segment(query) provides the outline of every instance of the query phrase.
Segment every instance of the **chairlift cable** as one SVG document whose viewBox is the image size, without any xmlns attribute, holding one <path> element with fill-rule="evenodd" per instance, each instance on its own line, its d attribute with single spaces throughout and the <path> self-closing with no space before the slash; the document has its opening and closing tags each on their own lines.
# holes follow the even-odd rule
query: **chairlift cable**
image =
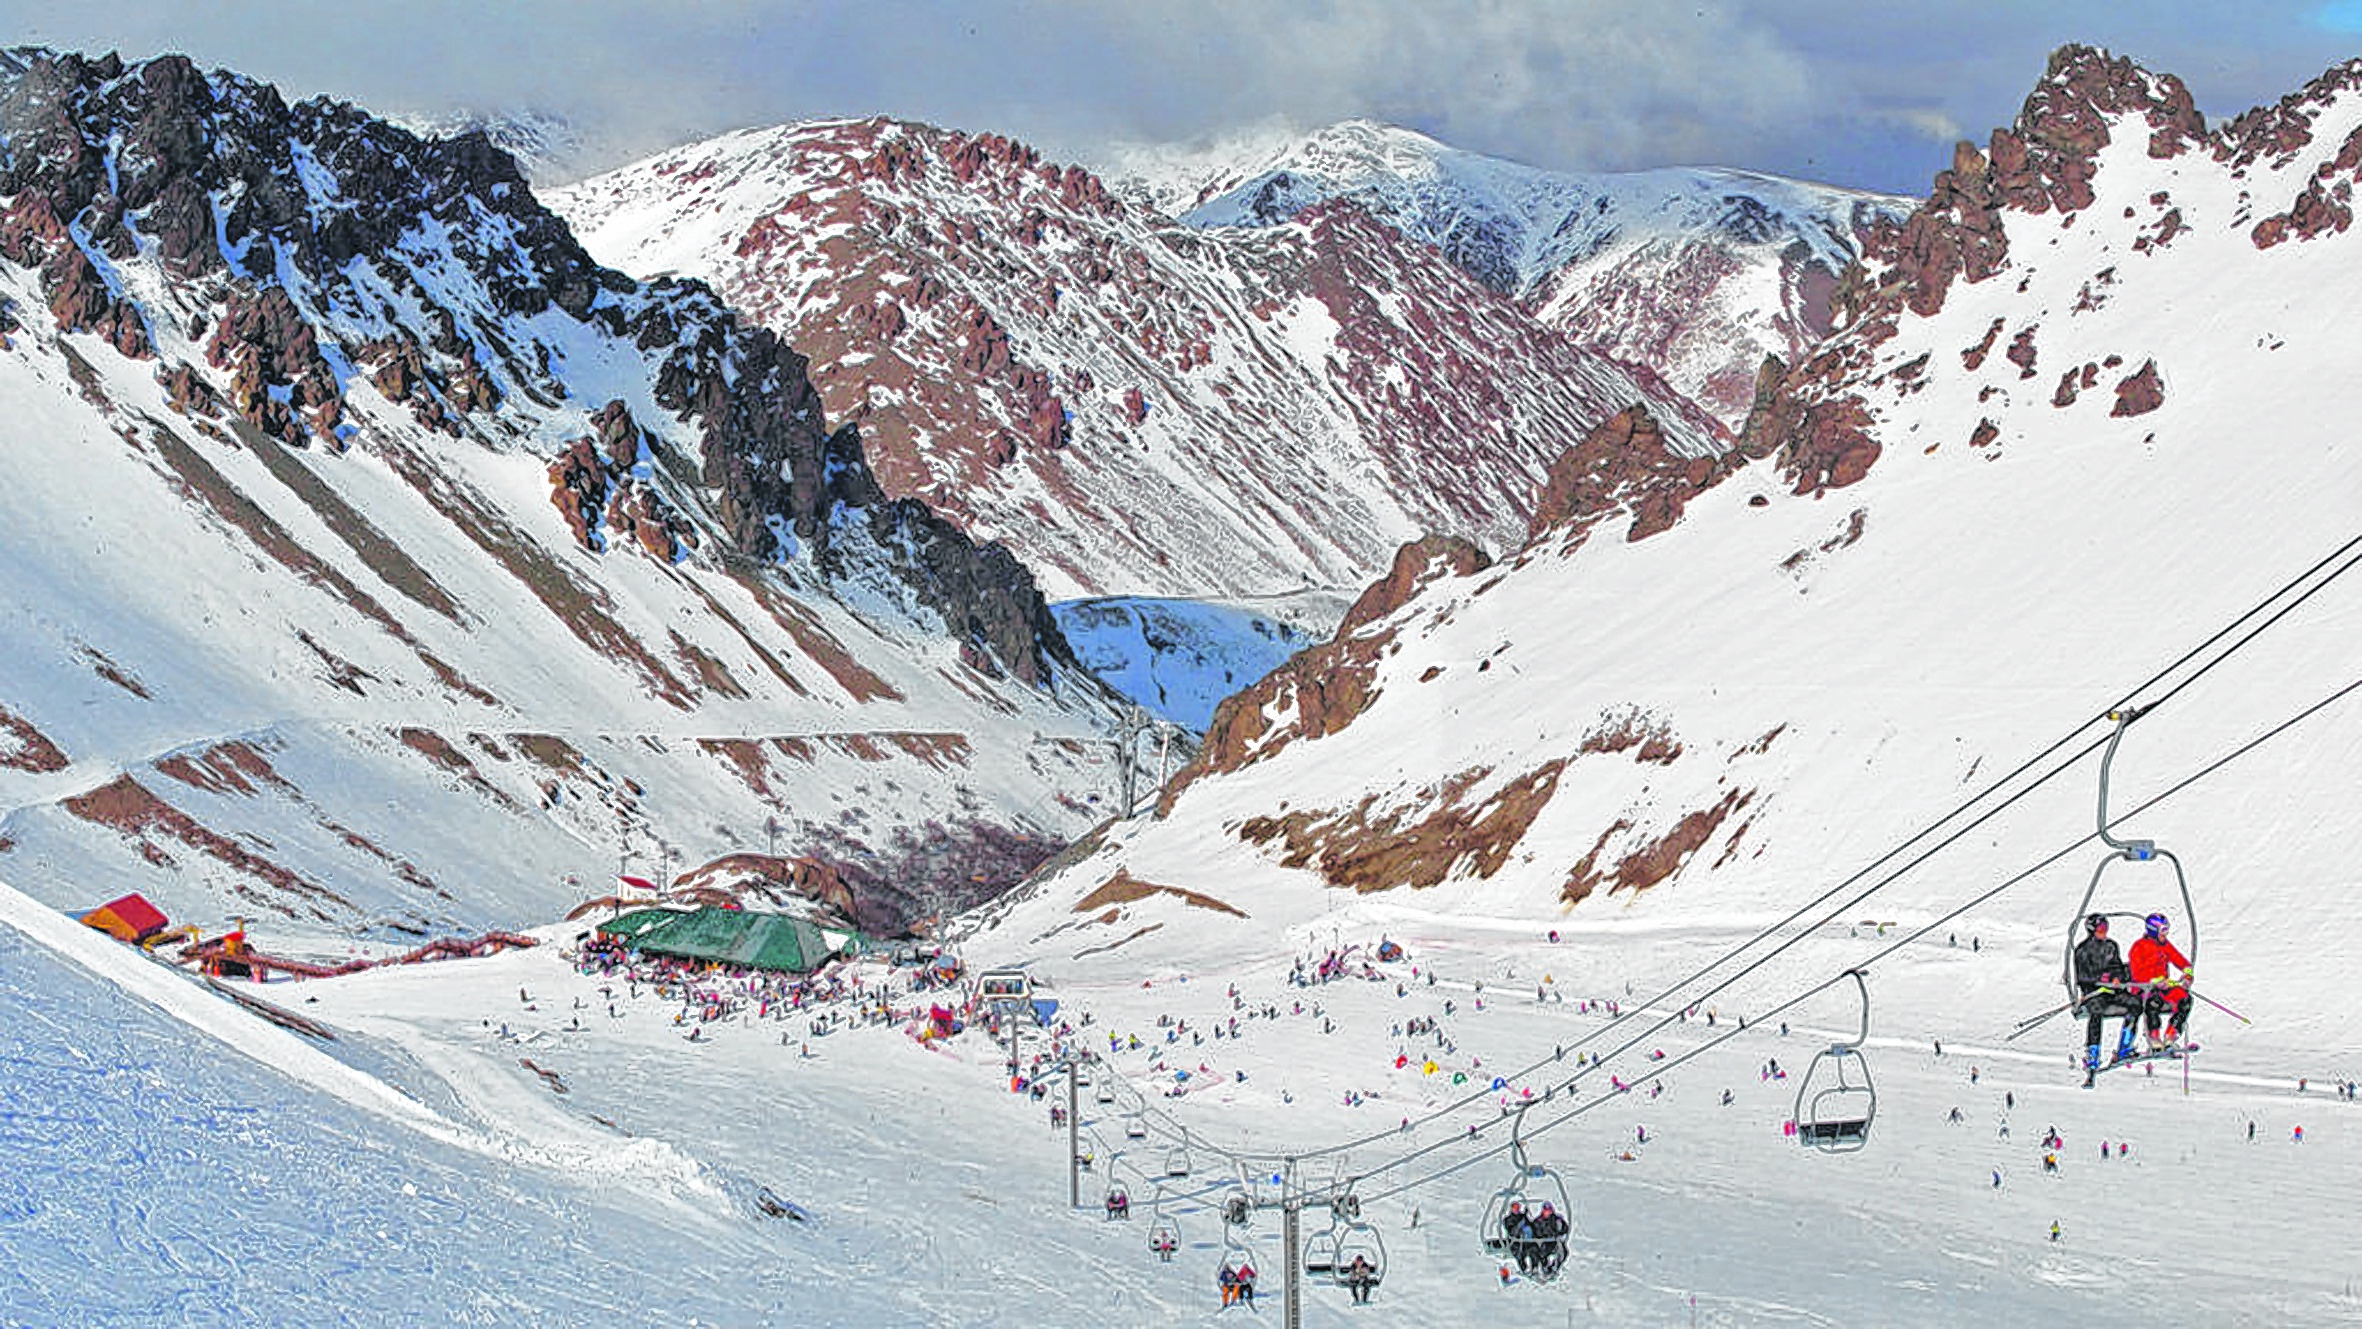
<svg viewBox="0 0 2362 1329">
<path fill-rule="evenodd" d="M 1508 1075 L 1493 1077 L 1513 1082 L 1524 1079 L 1562 1059 L 1565 1051 L 1582 1049 L 1746 953 L 1989 798 L 2063 748 L 2090 727 L 2132 707 L 2133 700 L 2201 656 L 2341 558 L 2345 560 L 2146 705 L 2137 708 L 2135 719 L 2170 700 L 2362 562 L 2362 534 L 2358 534 L 2262 599 L 2138 685 L 2113 704 L 2072 729 L 2041 751 L 1831 888 L 1666 988 L 1554 1053 Z M 1679 1012 L 1719 994 L 1811 935 L 1813 931 L 1843 915 L 2001 812 L 2070 769 L 2111 740 L 2113 733 L 2088 745 L 1872 885 L 1710 989 L 1676 1004 L 1674 1011 L 1606 1054 L 1595 1056 L 1564 1083 L 1570 1089 L 1679 1019 Z M 2359 679 L 2157 796 L 2121 815 L 2117 820 L 2129 819 L 2361 687 Z M 1914 932 L 1855 968 L 1865 969 L 2024 879 L 2098 838 L 2096 831 L 2036 866 Z M 1499 1118 L 1472 1126 L 1468 1137 L 1449 1135 L 1362 1172 L 1361 1176 L 1383 1175 L 1438 1150 L 1461 1145 L 1499 1123 Z M 1300 1160 L 1325 1157 L 1367 1147 L 1403 1133 L 1400 1127 L 1332 1145 L 1306 1150 L 1292 1156 Z M 1495 1092 L 1488 1085 L 1413 1120 L 1413 1130 L 1458 1113 Z M 1236 1163 L 1246 1155 L 1193 1137 L 1186 1127 L 1178 1127 L 1185 1143 Z M 1826 983 L 1756 1018 L 1757 1025 L 1827 988 Z M 1633 1081 L 1647 1084 L 1690 1057 L 1694 1051 Z M 1600 1099 L 1564 1114 L 1535 1131 L 1547 1129 L 1607 1099 Z M 1456 1164 L 1439 1176 L 1500 1152 L 1498 1147 Z M 1745 1029 L 1738 1027 L 1703 1044 L 1697 1051 L 1715 1046 Z M 1425 1180 L 1379 1192 L 1373 1199 L 1398 1193 Z M 1154 1110 L 1161 1119 L 1175 1120 L 1158 1108 Z"/>
<path fill-rule="evenodd" d="M 1817 996 L 1844 981 L 1853 970 L 1866 971 L 1951 922 L 2089 846 L 2100 838 L 2096 829 L 2048 855 L 2039 862 L 1983 892 L 1855 964 L 1778 1005 L 1747 1027 L 1737 1026 L 1713 1036 L 1692 1049 L 1644 1071 L 1630 1083 L 1635 1087 L 1655 1081 L 1699 1056 L 1744 1033 L 1761 1032 L 1768 1020 Z M 2338 702 L 2362 690 L 2362 676 L 2196 770 L 2126 813 L 2127 817 L 2154 808 Z M 1515 1132 L 1511 1140 L 1426 1175 L 1368 1195 L 1365 1203 L 1386 1199 L 1445 1178 L 1510 1150 L 1519 1141 Z M 1579 1104 L 1522 1134 L 1526 1138 L 1535 1137 L 1622 1096 L 1611 1094 Z M 1393 1170 L 1398 1162 L 1373 1171 Z"/>
<path fill-rule="evenodd" d="M 1637 1005 L 1630 1014 L 1619 1014 L 1555 1054 L 1499 1079 L 1522 1080 L 1562 1058 L 1565 1050 L 1581 1050 L 1651 1007 L 1671 998 L 1775 935 L 1823 903 L 1873 873 L 1956 818 L 1962 816 L 2059 751 L 2087 729 L 2132 706 L 2134 700 L 2202 655 L 2342 558 L 2346 560 L 2160 696 L 2138 709 L 2142 714 L 2168 701 L 2362 561 L 2362 534 L 2356 535 L 2260 600 L 2127 692 L 2122 698 L 2080 724 L 2043 749 L 1828 890 Z M 1413 1120 L 1413 1130 L 1457 1113 L 1494 1092 L 1487 1086 Z M 1305 1152 L 1302 1157 L 1310 1158 L 1364 1148 L 1400 1133 L 1400 1128 Z M 1902 875 L 1896 872 L 1843 907 L 1852 908 Z M 1722 991 L 1728 983 L 1677 1005 L 1684 1010 Z M 1944 847 L 2001 809 L 1996 808 L 1936 847 Z M 2004 803 L 2003 808 L 2061 772 L 2056 770 Z M 2090 755 L 2087 747 L 2074 761 Z M 1909 866 L 1925 861 L 1924 853 Z"/>
</svg>

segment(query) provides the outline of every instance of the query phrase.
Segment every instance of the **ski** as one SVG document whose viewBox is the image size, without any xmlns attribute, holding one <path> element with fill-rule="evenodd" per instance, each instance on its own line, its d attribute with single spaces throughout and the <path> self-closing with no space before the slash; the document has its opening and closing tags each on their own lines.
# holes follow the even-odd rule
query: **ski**
<svg viewBox="0 0 2362 1329">
<path fill-rule="evenodd" d="M 2106 1060 L 2095 1071 L 2087 1069 L 2087 1078 L 2114 1068 L 2144 1063 L 2179 1061 L 2201 1049 L 2201 1045 L 2193 1043 L 2182 1043 L 2151 1051 L 2136 1051 L 2123 1057 Z"/>
</svg>

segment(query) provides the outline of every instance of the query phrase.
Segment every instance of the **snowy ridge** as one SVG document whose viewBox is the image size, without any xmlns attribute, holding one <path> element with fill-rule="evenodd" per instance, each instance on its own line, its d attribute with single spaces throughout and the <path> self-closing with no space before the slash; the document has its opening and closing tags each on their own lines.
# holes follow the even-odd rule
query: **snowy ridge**
<svg viewBox="0 0 2362 1329">
<path fill-rule="evenodd" d="M 1342 617 L 1345 606 L 1331 597 L 1311 593 L 1277 600 L 1239 604 L 1121 598 L 1065 602 L 1054 607 L 1062 631 L 1082 664 L 1119 693 L 1158 716 L 1203 733 L 1220 701 L 1258 681 L 1294 654 L 1326 636 Z"/>
<path fill-rule="evenodd" d="M 753 129 L 664 154 L 560 191 L 555 200 L 597 254 L 631 272 L 695 274 L 813 356 L 815 382 L 831 414 L 857 422 L 888 492 L 915 495 L 1029 560 L 1055 594 L 1256 595 L 1360 583 L 1418 535 L 1438 530 L 1497 546 L 1516 539 L 1547 466 L 1617 410 L 1644 403 L 1688 456 L 1727 449 L 1728 430 L 1645 370 L 1579 349 L 1415 244 L 1342 205 L 1259 231 L 1197 230 L 1117 199 L 1083 168 L 1047 163 L 1023 143 L 877 119 Z"/>
<path fill-rule="evenodd" d="M 1673 528 L 1639 542 L 1538 538 L 1504 565 L 1436 580 L 1388 618 L 1348 625 L 1335 644 L 1242 697 L 1161 815 L 1036 897 L 1048 909 L 1097 888 L 1113 871 L 1186 886 L 1211 841 L 1228 843 L 1229 901 L 1291 915 L 1337 887 L 1428 886 L 1443 910 L 1463 901 L 1535 916 L 1711 917 L 1770 908 L 1835 865 L 1863 862 L 2050 735 L 2089 717 L 2302 568 L 2356 536 L 2357 454 L 2336 426 L 2358 403 L 2340 373 L 2342 233 L 2260 247 L 2254 232 L 2273 199 L 2298 196 L 2362 118 L 2362 101 L 2343 91 L 2313 118 L 2309 144 L 2266 167 L 2233 166 L 2231 139 L 2158 158 L 2138 114 L 2121 114 L 2090 175 L 2093 201 L 2067 212 L 2001 209 L 2010 259 L 1993 278 L 1956 285 L 1937 315 L 1902 314 L 1828 353 L 1844 370 L 1822 396 L 1869 413 L 1867 463 L 1834 482 L 1801 446 L 1746 465 L 1698 496 Z M 2340 582 L 2126 740 L 2148 774 L 2119 794 L 2128 801 L 2349 682 L 2355 586 Z M 2351 872 L 2322 861 L 2320 772 L 2340 768 L 2362 736 L 2350 707 L 2326 713 L 2216 795 L 2183 795 L 2156 831 L 2161 842 L 2207 845 L 2213 875 L 2342 883 Z M 2258 985 L 2284 925 L 2327 898 L 2304 889 L 2218 901 L 2250 925 L 2216 933 Z M 1998 877 L 1999 863 L 2090 822 L 2088 778 L 2052 798 L 1945 882 Z M 2280 798 L 2269 836 L 2242 828 L 2260 798 Z M 1161 943 L 1126 946 L 1129 964 Z M 2166 385 L 2150 402 L 2135 380 Z"/>
<path fill-rule="evenodd" d="M 496 152 L 418 140 L 335 102 L 286 106 L 269 87 L 168 59 L 139 67 L 36 53 L 2 93 L 20 113 L 0 294 L 13 320 L 0 361 L 11 483 L 0 491 L 0 614 L 12 645 L 0 702 L 0 870 L 48 905 L 85 908 L 128 888 L 209 929 L 245 913 L 274 941 L 322 950 L 543 921 L 596 894 L 619 866 L 660 877 L 732 852 L 771 854 L 770 873 L 850 883 L 882 928 L 919 909 L 895 879 L 950 870 L 979 892 L 1024 870 L 1089 821 L 1102 778 L 1075 754 L 1107 707 L 1066 662 L 1038 594 L 1004 553 L 976 550 L 915 506 L 884 503 L 847 440 L 828 438 L 792 351 L 733 321 L 701 287 L 645 286 L 594 267 Z"/>
<path fill-rule="evenodd" d="M 396 117 L 392 122 L 422 138 L 439 139 L 474 132 L 483 134 L 491 144 L 511 154 L 528 180 L 547 188 L 580 174 L 579 163 L 600 150 L 583 129 L 563 114 L 540 107 L 525 106 L 485 110 L 461 110 L 432 116 Z"/>
<path fill-rule="evenodd" d="M 1830 330 L 1829 299 L 1840 277 L 1860 255 L 1860 234 L 1872 224 L 1906 216 L 1915 201 L 1732 169 L 1674 168 L 1629 173 L 1561 174 L 1453 148 L 1413 131 L 1366 121 L 1349 121 L 1300 137 L 1220 145 L 1192 155 L 1137 149 L 1119 154 L 1110 173 L 1117 193 L 1153 204 L 1200 227 L 1269 226 L 1336 198 L 1350 201 L 1407 236 L 1429 243 L 1477 279 L 1590 346 L 1653 369 L 1736 428 L 1744 419 L 1758 367 L 1766 354 L 1790 359 Z"/>
<path fill-rule="evenodd" d="M 2352 71 L 2215 134 L 2182 132 L 2164 80 L 2070 56 L 2039 96 L 2091 99 L 2030 158 L 1998 138 L 1888 238 L 1856 323 L 1767 403 L 1764 432 L 1727 456 L 1667 528 L 1643 539 L 1575 538 L 1549 525 L 1502 563 L 1419 567 L 1214 724 L 1205 762 L 1159 814 L 1109 823 L 1022 889 L 962 921 L 971 969 L 1024 963 L 1070 1027 L 1021 1033 L 1021 1072 L 1053 1041 L 1098 1054 L 1075 1133 L 1093 1163 L 1069 1207 L 1069 1135 L 1011 1090 L 988 1030 L 920 1042 L 931 1003 L 906 970 L 861 960 L 803 1004 L 577 970 L 564 924 L 546 945 L 265 990 L 339 1036 L 280 1062 L 228 1004 L 169 1013 L 132 993 L 178 979 L 0 889 L 0 1287 L 7 1317 L 31 1321 L 1231 1325 L 1277 1314 L 1279 1226 L 1225 1226 L 1218 1207 L 1311 1148 L 1313 1185 L 1353 1177 L 1388 1267 L 1372 1306 L 1308 1279 L 1308 1324 L 2362 1324 L 2362 1271 L 2340 1220 L 2362 1162 L 2358 1109 L 2326 1082 L 2362 1079 L 2339 958 L 2362 945 L 2348 841 L 2361 568 L 2310 582 L 2322 589 L 2184 686 L 2135 692 L 2157 670 L 2359 531 L 2349 302 Z M 1005 718 L 971 728 L 973 762 L 913 793 L 919 757 L 865 728 L 796 797 L 848 796 L 873 832 L 901 807 L 1053 785 L 1090 733 L 891 613 L 797 582 L 807 635 L 776 639 L 751 583 L 632 552 L 630 536 L 593 553 L 558 516 L 541 457 L 471 437 L 527 408 L 416 437 L 359 388 L 347 451 L 297 455 L 412 555 L 471 621 L 506 630 L 444 631 L 383 553 L 287 570 L 194 454 L 287 530 L 323 526 L 311 488 L 213 416 L 217 439 L 165 402 L 156 368 L 86 331 L 53 334 L 29 264 L 0 265 L 19 326 L 0 367 L 29 414 L 0 490 L 11 688 L 0 696 L 1 873 L 43 904 L 87 903 L 98 880 L 229 894 L 223 870 L 155 823 L 162 864 L 12 839 L 45 801 L 148 767 L 176 799 L 279 807 L 256 755 L 345 826 L 467 845 L 468 897 L 531 909 L 564 892 L 529 880 L 582 802 L 639 800 L 672 828 L 744 822 L 688 735 L 734 716 Z M 2113 788 L 2117 828 L 2179 855 L 2196 898 L 2202 1053 L 2075 1088 L 2078 1028 L 2017 1022 L 2059 1001 L 2059 953 L 2097 859 L 2090 755 L 1685 1015 L 1642 1003 L 2134 692 Z M 431 452 L 504 509 L 550 563 L 594 581 L 631 626 L 676 624 L 735 678 L 770 679 L 758 641 L 810 692 L 701 685 L 693 710 L 644 693 L 612 656 L 523 628 L 551 611 L 412 498 L 388 439 Z M 1851 965 L 1868 964 L 1877 1121 L 1863 1153 L 1800 1150 L 1782 1125 L 1810 1107 L 1816 1051 L 1852 1036 L 1851 984 L 1773 1012 Z M 1480 1247 L 1510 1125 L 1572 1214 L 1571 1260 L 1539 1287 Z M 585 1141 L 630 1157 L 681 1158 L 723 1195 L 610 1183 L 565 1163 Z M 311 1088 L 308 1072 L 522 1146 L 496 1159 Z M 301 727 L 452 721 L 441 760 L 397 737 L 298 754 Z M 323 571 L 337 570 L 495 703 L 458 695 Z M 1218 1309 L 1214 1273 L 1227 1259 L 1263 1272 L 1259 1309 Z M 812 650 L 812 620 L 900 696 L 873 693 Z M 301 819 L 276 813 L 236 829 L 246 854 L 275 854 Z M 2171 887 L 2120 862 L 2113 904 L 2153 908 Z M 620 340 L 562 344 L 630 383 L 638 355 Z M 745 656 L 681 589 L 701 588 L 747 625 Z M 1179 1224 L 1180 1252 L 1162 1264 L 1144 1248 L 1151 1215 Z M 561 728 L 579 770 L 518 722 Z M 1128 1188 L 1132 1220 L 1101 1217 L 1110 1185 Z"/>
</svg>

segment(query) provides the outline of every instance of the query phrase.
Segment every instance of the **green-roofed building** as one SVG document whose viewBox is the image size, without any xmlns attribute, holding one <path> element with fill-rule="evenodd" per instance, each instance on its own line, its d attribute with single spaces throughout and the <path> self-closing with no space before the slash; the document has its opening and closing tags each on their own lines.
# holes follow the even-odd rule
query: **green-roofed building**
<svg viewBox="0 0 2362 1329">
<path fill-rule="evenodd" d="M 860 953 L 866 940 L 856 932 L 826 928 L 785 914 L 707 907 L 688 911 L 646 909 L 624 914 L 599 926 L 599 932 L 619 939 L 630 949 L 641 953 L 793 973 L 806 973 L 841 955 Z"/>
</svg>

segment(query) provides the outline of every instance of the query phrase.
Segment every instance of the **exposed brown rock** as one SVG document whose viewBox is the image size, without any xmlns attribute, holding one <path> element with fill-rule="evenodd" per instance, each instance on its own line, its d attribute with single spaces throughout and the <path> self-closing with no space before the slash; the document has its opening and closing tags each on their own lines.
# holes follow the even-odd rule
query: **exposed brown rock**
<svg viewBox="0 0 2362 1329">
<path fill-rule="evenodd" d="M 237 872 L 279 890 L 285 898 L 255 897 L 257 901 L 293 917 L 298 901 L 308 906 L 316 917 L 326 918 L 319 906 L 329 904 L 349 909 L 350 903 L 331 890 L 286 867 L 256 854 L 243 844 L 205 826 L 126 775 L 64 802 L 64 808 L 79 819 L 111 828 L 140 843 L 142 851 L 152 861 L 170 863 L 156 838 L 169 838 L 217 860 Z"/>
<path fill-rule="evenodd" d="M 2011 362 L 2019 366 L 2021 378 L 2032 378 L 2036 372 L 2037 353 L 2034 340 L 2037 329 L 2031 325 L 2021 330 L 2012 340 L 2004 356 Z"/>
<path fill-rule="evenodd" d="M 342 400 L 333 372 L 322 355 L 313 328 L 283 286 L 233 289 L 221 320 L 206 347 L 209 364 L 230 371 L 228 402 L 232 411 L 267 434 L 293 446 L 302 446 L 313 435 L 313 422 L 339 418 Z M 309 422 L 302 413 L 313 412 Z"/>
<path fill-rule="evenodd" d="M 65 331 L 87 331 L 101 336 L 126 358 L 143 359 L 152 355 L 150 339 L 137 306 L 126 297 L 111 295 L 104 279 L 83 249 L 70 241 L 58 247 L 42 269 L 44 288 L 49 297 L 49 306 L 59 328 Z"/>
<path fill-rule="evenodd" d="M 65 754 L 27 719 L 0 705 L 0 767 L 39 774 L 60 771 L 70 764 Z"/>
<path fill-rule="evenodd" d="M 1299 811 L 1279 817 L 1250 817 L 1240 828 L 1241 838 L 1258 845 L 1280 840 L 1283 866 L 1316 868 L 1328 884 L 1363 891 L 1433 886 L 1462 871 L 1487 879 L 1499 871 L 1554 792 L 1567 759 L 1560 758 L 1511 780 L 1477 802 L 1466 801 L 1490 772 L 1481 768 L 1451 776 L 1425 804 L 1379 811 L 1371 798 L 1350 811 L 1330 814 Z"/>
<path fill-rule="evenodd" d="M 1689 813 L 1659 840 L 1640 846 L 1620 859 L 1612 868 L 1600 861 L 1611 840 L 1633 827 L 1631 821 L 1620 819 L 1605 830 L 1591 851 L 1573 867 L 1560 894 L 1570 904 L 1581 902 L 1605 882 L 1611 894 L 1622 890 L 1640 891 L 1661 883 L 1681 868 L 1712 836 L 1727 816 L 1751 803 L 1756 792 L 1732 788 L 1714 806 Z"/>
<path fill-rule="evenodd" d="M 211 419 L 220 417 L 222 409 L 220 398 L 209 382 L 190 365 L 177 362 L 158 371 L 158 383 L 166 389 L 172 409 L 184 415 Z"/>
<path fill-rule="evenodd" d="M 1442 576 L 1467 577 L 1492 565 L 1492 560 L 1480 548 L 1458 537 L 1426 536 L 1399 549 L 1388 575 L 1365 589 L 1345 615 L 1331 640 L 1341 641 L 1365 625 L 1387 616 L 1408 602 L 1424 586 Z"/>
<path fill-rule="evenodd" d="M 2145 360 L 2140 369 L 2119 382 L 2115 389 L 2116 401 L 2110 412 L 2112 417 L 2131 417 L 2145 414 L 2158 408 L 2164 400 L 2164 390 L 2154 360 Z"/>
<path fill-rule="evenodd" d="M 1192 907 L 1229 914 L 1241 918 L 1250 917 L 1245 912 L 1207 895 L 1183 888 L 1151 883 L 1134 877 L 1127 871 L 1120 870 L 1099 887 L 1086 896 L 1073 907 L 1074 913 L 1089 913 L 1113 905 L 1133 902 L 1160 894 L 1175 897 Z"/>
</svg>

